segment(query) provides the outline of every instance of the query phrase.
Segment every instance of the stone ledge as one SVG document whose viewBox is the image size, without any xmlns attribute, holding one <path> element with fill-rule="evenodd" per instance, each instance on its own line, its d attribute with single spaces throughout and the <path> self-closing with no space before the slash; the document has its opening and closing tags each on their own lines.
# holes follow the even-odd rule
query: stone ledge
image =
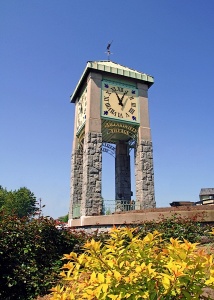
<svg viewBox="0 0 214 300">
<path fill-rule="evenodd" d="M 214 222 L 214 206 L 187 206 L 189 207 L 170 208 L 172 207 L 166 208 L 157 208 L 140 211 L 132 211 L 114 214 L 110 215 L 96 216 L 83 216 L 79 219 L 69 220 L 69 226 L 74 227 L 97 226 L 106 226 L 121 225 L 128 224 L 126 225 L 134 224 L 138 224 L 142 223 L 146 221 L 160 221 L 161 218 L 169 218 L 177 213 L 179 216 L 189 218 L 197 216 L 196 220 L 200 222 Z"/>
</svg>

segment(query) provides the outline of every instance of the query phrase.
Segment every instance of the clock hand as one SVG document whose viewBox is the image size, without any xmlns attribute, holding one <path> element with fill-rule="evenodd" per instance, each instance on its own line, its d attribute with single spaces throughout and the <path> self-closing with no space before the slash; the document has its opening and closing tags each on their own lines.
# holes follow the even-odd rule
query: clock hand
<svg viewBox="0 0 214 300">
<path fill-rule="evenodd" d="M 122 101 L 118 95 L 116 91 L 115 92 L 115 93 L 118 99 L 119 103 L 119 105 L 123 106 Z"/>
<path fill-rule="evenodd" d="M 125 92 L 124 93 L 121 99 L 121 103 L 122 103 L 124 96 L 129 92 L 127 91 Z"/>
<path fill-rule="evenodd" d="M 127 98 L 124 103 L 122 109 L 123 111 L 129 98 Z"/>
</svg>

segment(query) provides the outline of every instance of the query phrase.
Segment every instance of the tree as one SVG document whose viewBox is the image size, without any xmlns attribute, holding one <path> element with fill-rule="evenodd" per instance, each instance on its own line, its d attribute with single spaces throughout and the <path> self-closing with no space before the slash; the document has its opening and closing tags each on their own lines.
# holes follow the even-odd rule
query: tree
<svg viewBox="0 0 214 300">
<path fill-rule="evenodd" d="M 34 195 L 30 190 L 25 187 L 21 187 L 20 189 L 13 191 L 8 191 L 0 186 L 0 210 L 7 214 L 11 215 L 15 215 L 20 218 L 25 216 L 28 217 L 33 214 L 39 209 L 36 205 L 36 198 Z"/>
<path fill-rule="evenodd" d="M 61 222 L 67 223 L 68 221 L 68 219 L 69 217 L 67 213 L 65 216 L 62 216 L 57 219 Z"/>
</svg>

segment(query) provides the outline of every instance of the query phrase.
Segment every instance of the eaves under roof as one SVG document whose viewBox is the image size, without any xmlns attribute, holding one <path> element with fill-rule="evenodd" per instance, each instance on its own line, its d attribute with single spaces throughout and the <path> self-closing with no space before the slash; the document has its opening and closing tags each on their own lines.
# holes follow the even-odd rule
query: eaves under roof
<svg viewBox="0 0 214 300">
<path fill-rule="evenodd" d="M 125 77 L 134 79 L 145 82 L 147 83 L 149 88 L 154 82 L 154 78 L 151 76 L 141 72 L 134 70 L 111 61 L 88 61 L 85 69 L 72 95 L 71 96 L 71 102 L 75 102 L 75 100 L 76 96 L 81 88 L 83 82 L 85 78 L 91 70 L 97 70 L 103 72 L 120 75 Z"/>
</svg>

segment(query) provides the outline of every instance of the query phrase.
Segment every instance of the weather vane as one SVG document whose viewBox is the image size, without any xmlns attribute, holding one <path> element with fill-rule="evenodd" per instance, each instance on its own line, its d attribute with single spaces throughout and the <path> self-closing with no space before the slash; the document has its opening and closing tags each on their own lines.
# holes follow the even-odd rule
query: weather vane
<svg viewBox="0 0 214 300">
<path fill-rule="evenodd" d="M 108 58 L 108 62 L 110 59 L 110 55 L 113 54 L 110 50 L 111 45 L 113 41 L 109 42 L 111 43 L 108 43 L 106 50 L 108 50 L 104 53 L 107 53 Z"/>
</svg>

